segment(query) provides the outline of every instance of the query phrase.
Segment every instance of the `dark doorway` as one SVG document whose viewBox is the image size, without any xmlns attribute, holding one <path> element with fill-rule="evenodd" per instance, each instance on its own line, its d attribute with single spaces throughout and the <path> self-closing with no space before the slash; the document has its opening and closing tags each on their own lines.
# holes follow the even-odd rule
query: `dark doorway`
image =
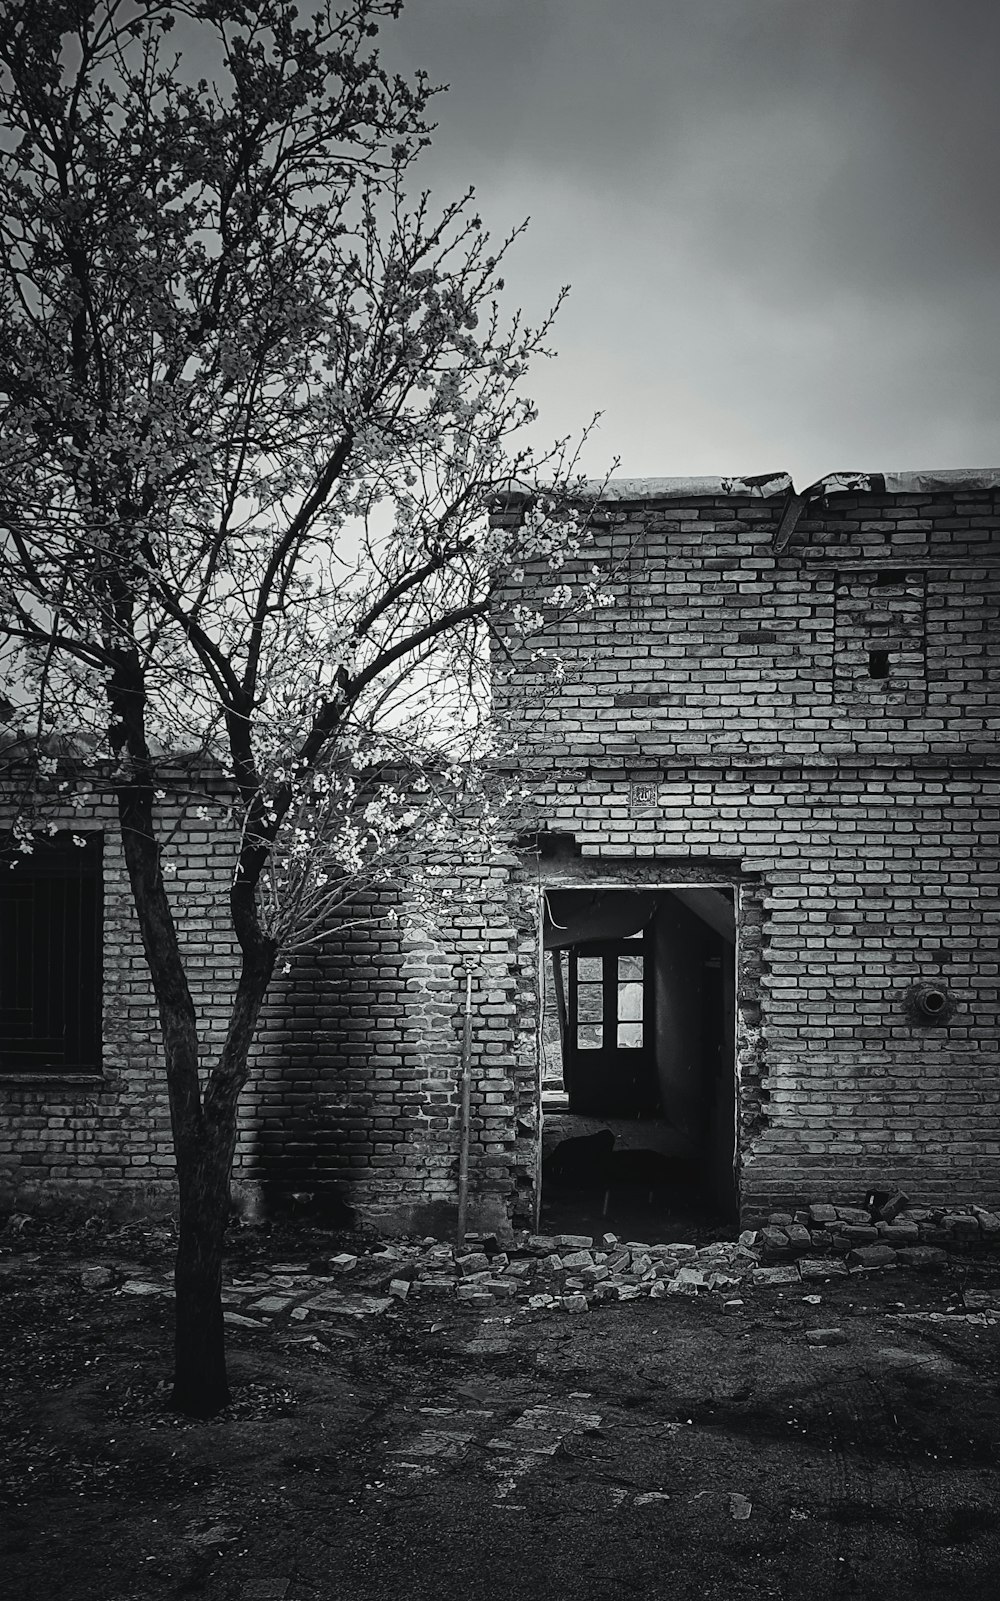
<svg viewBox="0 0 1000 1601">
<path fill-rule="evenodd" d="M 639 1239 L 688 1238 L 735 1222 L 735 893 L 727 887 L 680 885 L 646 890 L 551 890 L 546 897 L 545 930 L 546 995 L 543 1028 L 542 1226 L 546 1231 L 604 1233 Z"/>
</svg>

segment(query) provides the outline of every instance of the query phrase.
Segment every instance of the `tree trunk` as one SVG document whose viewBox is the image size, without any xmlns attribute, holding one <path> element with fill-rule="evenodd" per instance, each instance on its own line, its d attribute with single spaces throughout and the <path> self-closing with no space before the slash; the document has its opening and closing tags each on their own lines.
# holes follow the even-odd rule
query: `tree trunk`
<svg viewBox="0 0 1000 1601">
<path fill-rule="evenodd" d="M 179 1209 L 179 1240 L 175 1268 L 175 1361 L 172 1406 L 187 1416 L 209 1418 L 227 1405 L 230 1399 L 226 1367 L 224 1325 L 221 1295 L 224 1239 L 229 1207 L 229 1182 L 232 1146 L 202 1138 L 193 1157 L 178 1153 Z"/>
<path fill-rule="evenodd" d="M 267 846 L 244 842 L 230 896 L 233 924 L 242 952 L 241 971 L 223 1049 L 202 1094 L 197 1021 L 160 860 L 160 846 L 153 817 L 154 773 L 145 730 L 146 688 L 142 661 L 132 633 L 136 601 L 121 571 L 113 571 L 109 584 L 115 620 L 123 644 L 111 652 L 114 667 L 107 690 L 112 715 L 109 740 L 120 767 L 115 787 L 126 865 L 161 1024 L 179 1193 L 179 1240 L 175 1271 L 175 1374 L 172 1401 L 176 1409 L 195 1417 L 211 1417 L 229 1402 L 221 1292 L 223 1246 L 229 1208 L 229 1181 L 235 1147 L 237 1102 L 247 1077 L 249 1051 L 276 956 L 275 942 L 262 934 L 257 913 L 256 890 Z M 244 761 L 244 780 L 257 782 L 251 766 Z"/>
<path fill-rule="evenodd" d="M 204 1093 L 202 1118 L 192 1139 L 175 1134 L 179 1195 L 179 1240 L 175 1271 L 175 1371 L 172 1401 L 174 1408 L 192 1417 L 211 1417 L 229 1403 L 221 1293 L 224 1240 L 229 1211 L 229 1185 L 235 1147 L 238 1098 L 248 1074 L 248 1058 L 259 1010 L 273 970 L 275 947 L 272 941 L 260 940 L 251 957 L 245 957 L 223 1049 Z"/>
</svg>

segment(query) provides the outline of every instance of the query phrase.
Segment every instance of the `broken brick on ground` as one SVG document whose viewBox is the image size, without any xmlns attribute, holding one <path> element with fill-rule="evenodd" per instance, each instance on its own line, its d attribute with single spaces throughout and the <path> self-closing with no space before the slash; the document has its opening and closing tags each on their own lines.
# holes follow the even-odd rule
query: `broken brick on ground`
<svg viewBox="0 0 1000 1601">
<path fill-rule="evenodd" d="M 790 1212 L 774 1212 L 760 1228 L 698 1246 L 688 1242 L 621 1240 L 609 1231 L 602 1235 L 513 1233 L 503 1242 L 495 1235 L 468 1237 L 462 1247 L 428 1236 L 420 1242 L 392 1241 L 310 1258 L 306 1263 L 282 1262 L 257 1271 L 236 1267 L 224 1291 L 225 1319 L 230 1326 L 248 1331 L 286 1322 L 299 1323 L 305 1340 L 309 1329 L 334 1318 L 365 1319 L 407 1305 L 431 1307 L 453 1303 L 468 1310 L 505 1309 L 509 1314 L 559 1310 L 577 1314 L 618 1302 L 716 1294 L 730 1312 L 741 1308 L 743 1291 L 821 1282 L 900 1267 L 928 1271 L 945 1267 L 952 1255 L 987 1250 L 1000 1243 L 1000 1218 L 982 1208 L 947 1209 L 918 1207 L 898 1195 L 881 1207 L 839 1206 L 817 1201 Z M 84 1291 L 110 1290 L 126 1296 L 169 1295 L 171 1277 L 89 1262 L 79 1270 Z M 13 1232 L 20 1236 L 31 1220 L 21 1215 Z"/>
</svg>

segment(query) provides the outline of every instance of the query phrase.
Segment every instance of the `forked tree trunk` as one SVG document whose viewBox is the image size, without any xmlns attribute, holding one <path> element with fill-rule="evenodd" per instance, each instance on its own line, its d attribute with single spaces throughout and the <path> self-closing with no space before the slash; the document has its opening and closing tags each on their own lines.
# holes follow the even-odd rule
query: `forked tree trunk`
<svg viewBox="0 0 1000 1601">
<path fill-rule="evenodd" d="M 176 1337 L 173 1406 L 188 1415 L 209 1418 L 229 1402 L 221 1295 L 222 1256 L 229 1204 L 229 1181 L 235 1145 L 238 1097 L 247 1077 L 249 1052 L 261 1004 L 273 971 L 277 946 L 260 929 L 256 906 L 256 887 L 267 849 L 260 841 L 242 847 L 239 869 L 229 890 L 233 924 L 242 953 L 240 976 L 222 1052 L 202 1091 L 197 1020 L 178 939 L 176 923 L 164 883 L 153 813 L 154 773 L 145 732 L 146 693 L 142 662 L 131 635 L 136 602 L 121 573 L 113 573 L 109 585 L 115 621 L 125 644 L 112 653 L 115 665 L 107 689 L 111 712 L 110 745 L 122 768 L 116 791 L 125 860 L 161 1024 L 179 1192 L 179 1242 L 175 1270 Z M 252 752 L 244 748 L 245 781 L 256 788 Z M 234 719 L 241 750 L 248 738 L 244 722 Z"/>
</svg>

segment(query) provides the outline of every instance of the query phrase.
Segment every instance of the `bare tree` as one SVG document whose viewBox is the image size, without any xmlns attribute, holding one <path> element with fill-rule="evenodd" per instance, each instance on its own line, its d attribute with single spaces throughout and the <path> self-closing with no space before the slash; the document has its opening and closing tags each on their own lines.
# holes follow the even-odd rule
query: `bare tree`
<svg viewBox="0 0 1000 1601">
<path fill-rule="evenodd" d="M 0 19 L 0 278 L 0 521 L 5 690 L 34 753 L 33 770 L 44 789 L 46 752 L 59 731 L 87 732 L 114 790 L 127 869 L 161 1025 L 179 1188 L 175 1406 L 209 1416 L 228 1401 L 220 1294 L 222 1251 L 239 1098 L 261 1005 L 280 953 L 311 941 L 343 914 L 351 884 L 427 827 L 432 841 L 451 803 L 439 785 L 426 806 L 374 771 L 433 746 L 439 770 L 479 752 L 485 629 L 495 594 L 523 561 L 579 549 L 580 523 L 559 504 L 573 467 L 563 446 L 539 458 L 518 442 L 536 414 L 518 386 L 549 330 L 501 320 L 499 262 L 468 195 L 436 211 L 426 192 L 406 200 L 406 181 L 428 133 L 429 82 L 387 74 L 371 41 L 401 0 L 323 0 L 307 22 L 284 0 L 11 0 Z M 209 1070 L 199 1075 L 199 1030 L 165 877 L 169 852 L 157 803 L 157 753 L 193 743 L 221 764 L 231 784 L 238 862 L 227 896 L 241 965 L 225 1039 Z M 545 479 L 553 490 L 518 526 L 489 528 L 489 498 L 512 478 Z M 20 845 L 30 848 L 31 807 L 20 821 Z M 553 604 L 585 602 L 558 584 Z"/>
</svg>

